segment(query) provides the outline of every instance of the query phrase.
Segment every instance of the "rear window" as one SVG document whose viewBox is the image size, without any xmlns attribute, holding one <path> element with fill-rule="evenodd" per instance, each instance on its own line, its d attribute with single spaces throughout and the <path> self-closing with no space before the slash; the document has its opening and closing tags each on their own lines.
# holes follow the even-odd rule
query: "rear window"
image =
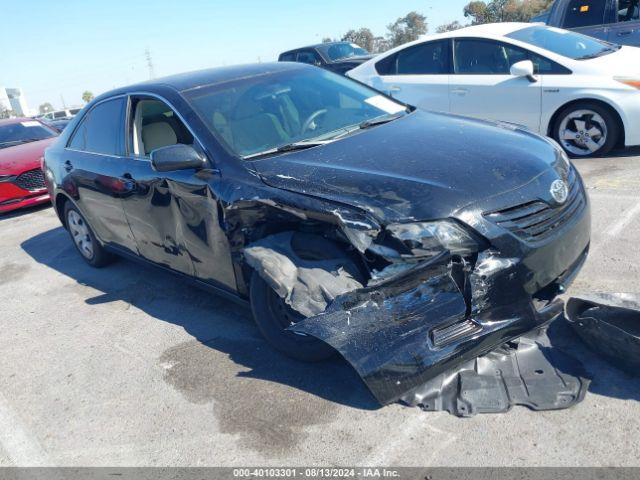
<svg viewBox="0 0 640 480">
<path fill-rule="evenodd" d="M 571 0 L 571 1 L 565 14 L 564 25 L 565 28 L 574 28 L 595 25 L 599 25 L 604 23 L 604 16 L 606 4 L 608 2 L 601 0 Z"/>
<path fill-rule="evenodd" d="M 617 14 L 619 22 L 634 21 L 640 19 L 640 15 L 639 0 L 619 0 L 618 5 L 618 10 Z"/>
<path fill-rule="evenodd" d="M 92 109 L 83 117 L 72 138 L 69 147 L 76 150 L 107 155 L 119 155 L 123 153 L 122 143 L 122 138 L 124 123 L 124 110 L 125 100 L 121 98 L 109 100 L 99 104 Z"/>
<path fill-rule="evenodd" d="M 413 46 L 402 50 L 382 60 L 376 64 L 376 69 L 380 75 L 429 75 L 446 74 L 450 73 L 449 50 L 450 41 L 446 40 L 429 42 Z"/>
</svg>

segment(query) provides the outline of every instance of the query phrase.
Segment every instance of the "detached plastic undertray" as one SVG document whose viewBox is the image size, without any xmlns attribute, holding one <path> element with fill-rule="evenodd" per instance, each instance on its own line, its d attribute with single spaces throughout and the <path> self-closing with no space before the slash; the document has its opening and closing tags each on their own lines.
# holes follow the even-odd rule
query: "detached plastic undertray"
<svg viewBox="0 0 640 480">
<path fill-rule="evenodd" d="M 634 376 L 640 375 L 640 296 L 627 294 L 601 294 L 578 298 L 571 298 L 566 305 L 566 312 L 567 320 L 581 339 L 593 350 L 601 355 L 615 366 Z"/>
</svg>

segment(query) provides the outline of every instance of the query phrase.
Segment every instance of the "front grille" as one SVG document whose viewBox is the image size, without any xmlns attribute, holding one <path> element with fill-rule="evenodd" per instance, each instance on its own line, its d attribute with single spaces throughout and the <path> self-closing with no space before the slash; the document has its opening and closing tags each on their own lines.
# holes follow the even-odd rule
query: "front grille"
<svg viewBox="0 0 640 480">
<path fill-rule="evenodd" d="M 553 207 L 542 201 L 534 201 L 492 212 L 483 214 L 494 223 L 507 229 L 519 237 L 527 241 L 534 242 L 542 241 L 551 236 L 572 218 L 580 213 L 586 207 L 586 200 L 574 169 L 571 168 L 568 179 L 569 187 L 569 194 L 565 203 L 561 206 Z"/>
<path fill-rule="evenodd" d="M 37 169 L 29 170 L 17 176 L 14 182 L 17 186 L 25 190 L 32 191 L 40 190 L 46 188 L 44 176 L 42 169 Z"/>
</svg>

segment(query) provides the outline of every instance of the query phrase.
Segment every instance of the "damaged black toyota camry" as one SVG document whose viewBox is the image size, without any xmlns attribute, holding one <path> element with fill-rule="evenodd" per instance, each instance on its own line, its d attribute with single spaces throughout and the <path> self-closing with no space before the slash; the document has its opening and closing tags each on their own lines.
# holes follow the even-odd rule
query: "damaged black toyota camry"
<svg viewBox="0 0 640 480">
<path fill-rule="evenodd" d="M 590 206 L 580 177 L 558 145 L 519 127 L 420 111 L 346 78 L 303 64 L 278 63 L 214 69 L 170 77 L 115 90 L 96 98 L 77 116 L 45 155 L 46 178 L 56 212 L 82 257 L 95 268 L 106 265 L 115 254 L 144 260 L 171 271 L 203 287 L 250 304 L 258 327 L 271 346 L 294 358 L 316 362 L 339 352 L 358 372 L 380 403 L 394 402 L 444 372 L 538 328 L 562 314 L 562 302 L 555 298 L 569 285 L 586 258 L 590 240 Z"/>
</svg>

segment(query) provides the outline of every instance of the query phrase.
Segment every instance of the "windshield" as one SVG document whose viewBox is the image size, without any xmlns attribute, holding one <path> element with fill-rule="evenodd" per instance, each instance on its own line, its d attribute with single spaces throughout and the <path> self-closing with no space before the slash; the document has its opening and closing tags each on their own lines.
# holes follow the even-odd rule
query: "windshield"
<svg viewBox="0 0 640 480">
<path fill-rule="evenodd" d="M 320 69 L 310 68 L 291 70 L 254 76 L 227 83 L 197 88 L 183 92 L 194 108 L 216 137 L 237 155 L 246 158 L 301 142 L 329 142 L 354 131 L 384 123 L 384 117 L 391 121 L 405 113 L 408 107 L 383 96 L 378 92 L 349 79 Z"/>
<path fill-rule="evenodd" d="M 0 125 L 0 148 L 4 148 L 18 144 L 41 140 L 53 137 L 57 135 L 55 131 L 34 120 L 24 121 Z"/>
<path fill-rule="evenodd" d="M 545 49 L 557 54 L 576 60 L 584 60 L 609 54 L 620 49 L 620 46 L 577 33 L 551 27 L 539 26 L 533 26 L 519 30 L 507 35 L 507 37 L 533 45 L 537 47 Z"/>
<path fill-rule="evenodd" d="M 327 57 L 332 61 L 333 61 L 350 57 L 369 55 L 369 52 L 355 44 L 345 43 L 340 43 L 336 44 L 331 44 L 319 46 L 318 49 Z"/>
</svg>

